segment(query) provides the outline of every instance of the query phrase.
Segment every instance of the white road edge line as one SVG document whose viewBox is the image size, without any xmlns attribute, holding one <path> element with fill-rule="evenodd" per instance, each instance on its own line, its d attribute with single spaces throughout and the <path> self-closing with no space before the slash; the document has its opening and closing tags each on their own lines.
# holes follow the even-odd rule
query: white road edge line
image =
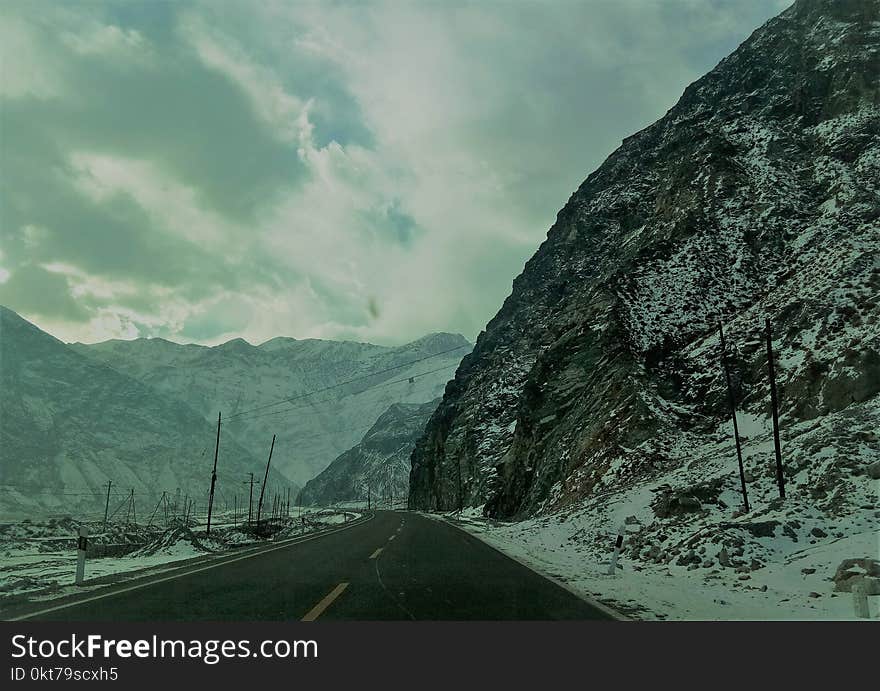
<svg viewBox="0 0 880 691">
<path fill-rule="evenodd" d="M 129 592 L 190 575 L 279 550 L 349 529 L 372 520 L 375 514 L 371 514 L 368 518 L 354 522 L 340 528 L 305 537 L 292 538 L 289 542 L 236 557 L 224 558 L 215 563 L 188 570 L 186 572 L 150 580 L 146 583 L 136 584 L 107 593 L 100 594 L 82 599 L 3 620 L 8 621 L 20 621 L 41 615 Z"/>
</svg>

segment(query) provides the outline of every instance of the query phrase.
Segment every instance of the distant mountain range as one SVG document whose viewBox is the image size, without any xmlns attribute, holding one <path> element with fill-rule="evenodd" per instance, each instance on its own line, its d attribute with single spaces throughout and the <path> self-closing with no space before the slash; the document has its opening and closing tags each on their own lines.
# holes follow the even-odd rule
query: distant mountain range
<svg viewBox="0 0 880 691">
<path fill-rule="evenodd" d="M 456 364 L 472 346 L 460 335 L 436 333 L 400 347 L 309 339 L 276 338 L 256 347 L 239 338 L 215 347 L 176 344 L 162 339 L 114 340 L 96 344 L 64 344 L 7 308 L 0 308 L 0 513 L 27 514 L 31 511 L 75 512 L 103 505 L 105 484 L 112 479 L 114 496 L 134 488 L 143 510 L 164 491 L 191 495 L 204 504 L 211 470 L 218 410 L 223 416 L 218 475 L 218 501 L 233 503 L 233 494 L 244 492 L 242 483 L 251 471 L 261 482 L 272 436 L 277 434 L 269 484 L 297 492 L 304 483 L 325 468 L 339 454 L 355 445 L 383 413 L 396 404 L 421 404 L 438 398 Z"/>
<path fill-rule="evenodd" d="M 395 403 L 424 403 L 440 396 L 459 361 L 472 347 L 462 335 L 435 333 L 402 346 L 391 347 L 346 341 L 341 342 L 311 339 L 275 338 L 256 347 L 239 338 L 215 347 L 177 344 L 161 339 L 114 340 L 91 345 L 73 344 L 71 349 L 147 385 L 151 389 L 184 402 L 208 421 L 216 420 L 218 411 L 222 411 L 225 431 L 257 457 L 267 456 L 272 435 L 277 435 L 272 465 L 290 480 L 302 486 L 342 453 L 358 443 L 380 415 Z"/>
<path fill-rule="evenodd" d="M 213 460 L 216 426 L 177 397 L 161 394 L 147 385 L 71 348 L 4 307 L 0 307 L 0 514 L 30 516 L 41 512 L 103 515 L 107 482 L 112 480 L 111 510 L 134 488 L 138 516 L 145 519 L 166 491 L 172 500 L 188 495 L 204 511 Z M 265 460 L 224 433 L 220 452 L 217 495 L 218 507 L 231 502 L 247 472 L 263 473 Z M 278 473 L 271 473 L 270 486 L 287 488 L 290 484 Z"/>
</svg>

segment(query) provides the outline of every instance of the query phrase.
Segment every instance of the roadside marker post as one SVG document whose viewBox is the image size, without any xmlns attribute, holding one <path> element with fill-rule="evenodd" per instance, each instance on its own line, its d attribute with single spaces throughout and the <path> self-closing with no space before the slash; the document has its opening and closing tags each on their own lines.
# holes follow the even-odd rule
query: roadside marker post
<svg viewBox="0 0 880 691">
<path fill-rule="evenodd" d="M 861 618 L 870 618 L 867 590 L 865 586 L 861 583 L 856 583 L 852 585 L 851 591 L 853 596 L 853 603 L 856 617 Z"/>
<path fill-rule="evenodd" d="M 77 562 L 75 578 L 75 584 L 79 586 L 83 585 L 84 581 L 84 574 L 86 554 L 88 539 L 88 528 L 85 526 L 80 526 L 78 535 L 77 550 Z"/>
<path fill-rule="evenodd" d="M 612 576 L 616 574 L 617 563 L 621 547 L 622 547 L 625 530 L 625 526 L 621 524 L 618 529 L 611 561 L 608 574 Z"/>
</svg>

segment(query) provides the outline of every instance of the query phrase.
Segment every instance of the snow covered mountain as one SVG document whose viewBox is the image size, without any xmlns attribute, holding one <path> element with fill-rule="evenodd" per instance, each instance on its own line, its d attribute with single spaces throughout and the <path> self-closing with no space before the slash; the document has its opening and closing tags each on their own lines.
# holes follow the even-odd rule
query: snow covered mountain
<svg viewBox="0 0 880 691">
<path fill-rule="evenodd" d="M 181 345 L 160 339 L 115 340 L 91 345 L 75 344 L 71 348 L 138 380 L 152 388 L 183 401 L 208 421 L 216 420 L 217 411 L 223 411 L 224 430 L 257 456 L 267 455 L 272 434 L 277 435 L 272 465 L 300 486 L 319 473 L 341 453 L 356 445 L 384 411 L 394 403 L 422 403 L 439 397 L 456 366 L 472 346 L 460 335 L 436 333 L 396 348 L 363 343 L 275 338 L 256 347 L 239 338 L 215 347 Z M 288 398 L 288 403 L 273 405 Z"/>
<path fill-rule="evenodd" d="M 322 472 L 306 484 L 299 496 L 299 503 L 305 505 L 329 505 L 340 502 L 353 501 L 367 501 L 368 497 L 378 504 L 391 498 L 395 501 L 407 497 L 409 490 L 410 455 L 416 440 L 423 432 L 425 424 L 439 403 L 439 398 L 424 404 L 394 404 L 383 413 L 358 444 L 339 456 Z"/>
<path fill-rule="evenodd" d="M 790 535 L 785 549 L 868 534 L 878 526 L 873 476 L 880 453 L 880 85 L 880 4 L 875 0 L 801 0 L 762 27 L 711 72 L 687 88 L 678 103 L 658 122 L 630 137 L 573 193 L 501 308 L 462 363 L 412 455 L 410 503 L 417 509 L 484 507 L 489 516 L 517 518 L 557 511 L 586 511 L 573 540 L 605 549 L 617 524 L 627 518 L 635 557 L 665 562 L 687 556 L 703 564 L 694 547 L 707 539 L 737 555 L 758 536 Z M 724 324 L 731 359 L 752 512 L 737 523 L 726 523 L 742 504 L 726 390 L 720 364 L 718 322 Z M 789 493 L 784 503 L 776 500 L 766 349 L 762 336 L 765 316 L 771 318 L 780 393 L 782 448 Z M 777 543 L 755 548 L 755 563 L 762 564 Z"/>
<path fill-rule="evenodd" d="M 160 393 L 143 383 L 79 353 L 6 308 L 0 306 L 0 515 L 31 515 L 47 512 L 81 516 L 85 511 L 103 515 L 107 481 L 112 480 L 112 509 L 131 489 L 135 489 L 135 506 L 140 518 L 149 513 L 166 491 L 173 498 L 188 495 L 197 502 L 197 511 L 204 511 L 213 460 L 216 426 L 177 398 Z M 239 490 L 248 471 L 262 476 L 265 459 L 250 452 L 224 433 L 218 467 L 217 502 Z M 273 472 L 269 485 L 288 487 L 288 482 Z"/>
</svg>

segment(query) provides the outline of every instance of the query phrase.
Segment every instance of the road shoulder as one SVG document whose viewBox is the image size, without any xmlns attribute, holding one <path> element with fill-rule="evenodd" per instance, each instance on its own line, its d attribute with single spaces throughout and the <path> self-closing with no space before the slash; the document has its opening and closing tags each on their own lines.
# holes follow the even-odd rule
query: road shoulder
<svg viewBox="0 0 880 691">
<path fill-rule="evenodd" d="M 69 589 L 55 595 L 4 606 L 0 619 L 7 621 L 20 621 L 94 600 L 139 589 L 239 561 L 244 560 L 351 529 L 367 523 L 376 515 L 371 513 L 361 518 L 339 526 L 255 547 L 251 546 L 217 555 L 200 556 L 180 562 L 172 562 L 166 567 L 160 566 L 120 573 L 118 578 L 106 576 L 78 588 L 73 586 Z"/>
<path fill-rule="evenodd" d="M 607 604 L 596 599 L 591 595 L 548 573 L 538 565 L 506 550 L 488 541 L 482 533 L 472 529 L 467 529 L 472 527 L 469 523 L 457 521 L 446 515 L 421 512 L 414 512 L 421 516 L 445 523 L 477 539 L 483 544 L 558 586 L 617 621 L 633 621 L 634 619 L 613 608 Z"/>
</svg>

